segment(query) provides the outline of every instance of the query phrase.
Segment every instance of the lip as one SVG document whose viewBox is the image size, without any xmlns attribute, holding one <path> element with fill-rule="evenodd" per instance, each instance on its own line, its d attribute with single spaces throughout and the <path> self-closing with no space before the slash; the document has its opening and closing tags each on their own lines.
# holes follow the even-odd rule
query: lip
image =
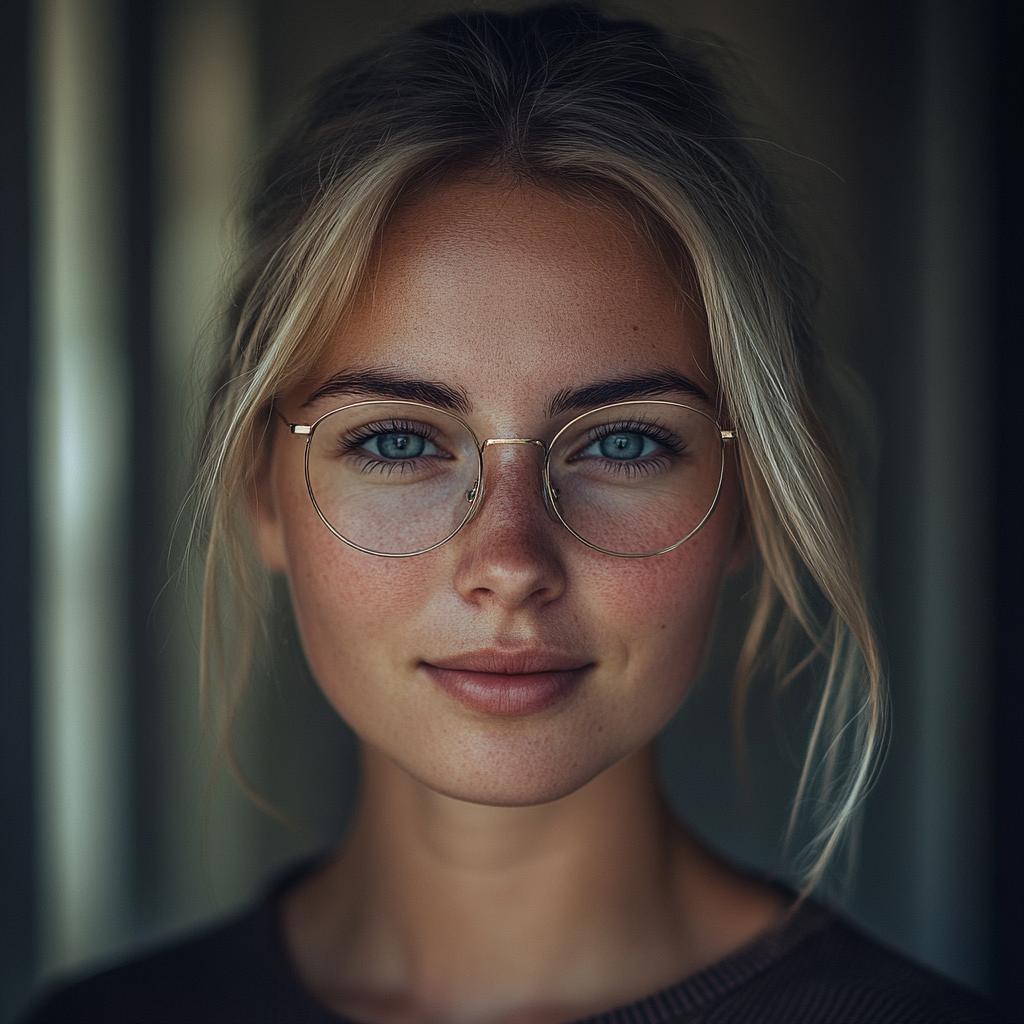
<svg viewBox="0 0 1024 1024">
<path fill-rule="evenodd" d="M 547 709 L 565 700 L 579 687 L 593 663 L 557 653 L 533 651 L 507 652 L 484 650 L 421 664 L 433 682 L 449 696 L 471 710 L 493 715 L 508 716 L 531 714 Z"/>
</svg>

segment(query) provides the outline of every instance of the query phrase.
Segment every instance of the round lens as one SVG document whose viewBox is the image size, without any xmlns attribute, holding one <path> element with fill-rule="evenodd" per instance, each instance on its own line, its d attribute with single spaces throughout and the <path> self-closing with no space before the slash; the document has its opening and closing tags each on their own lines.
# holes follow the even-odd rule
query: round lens
<svg viewBox="0 0 1024 1024">
<path fill-rule="evenodd" d="M 474 436 L 460 420 L 440 410 L 410 402 L 364 402 L 331 412 L 315 423 L 306 448 L 306 477 L 313 502 L 322 519 L 339 538 L 358 549 L 377 554 L 398 556 L 421 553 L 446 541 L 466 520 L 472 511 L 480 470 L 479 452 Z"/>
<path fill-rule="evenodd" d="M 710 416 L 678 403 L 656 402 L 625 402 L 597 409 L 570 422 L 553 440 L 548 460 L 548 477 L 552 490 L 554 510 L 567 528 L 588 545 L 611 554 L 637 557 L 660 553 L 678 546 L 701 527 L 717 503 L 724 471 L 724 450 L 720 427 Z"/>
</svg>

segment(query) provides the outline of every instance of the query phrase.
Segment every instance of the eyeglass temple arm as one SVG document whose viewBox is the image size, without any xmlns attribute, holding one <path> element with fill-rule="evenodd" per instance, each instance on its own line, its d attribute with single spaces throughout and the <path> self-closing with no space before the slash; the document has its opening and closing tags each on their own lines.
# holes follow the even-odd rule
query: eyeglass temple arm
<svg viewBox="0 0 1024 1024">
<path fill-rule="evenodd" d="M 312 431 L 312 426 L 308 424 L 291 423 L 276 407 L 273 407 L 273 411 L 289 429 L 290 433 L 298 435 L 309 435 Z"/>
</svg>

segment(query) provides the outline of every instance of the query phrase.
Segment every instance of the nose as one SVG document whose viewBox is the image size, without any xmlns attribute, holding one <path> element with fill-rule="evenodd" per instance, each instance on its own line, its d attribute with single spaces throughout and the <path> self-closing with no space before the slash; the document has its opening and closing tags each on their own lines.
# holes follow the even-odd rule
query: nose
<svg viewBox="0 0 1024 1024">
<path fill-rule="evenodd" d="M 518 439 L 494 439 L 484 445 L 484 492 L 476 515 L 453 541 L 461 542 L 456 579 L 457 590 L 467 600 L 478 602 L 496 602 L 508 609 L 530 604 L 545 604 L 557 598 L 565 589 L 565 572 L 560 553 L 560 536 L 546 509 L 543 498 L 541 473 L 544 445 Z"/>
</svg>

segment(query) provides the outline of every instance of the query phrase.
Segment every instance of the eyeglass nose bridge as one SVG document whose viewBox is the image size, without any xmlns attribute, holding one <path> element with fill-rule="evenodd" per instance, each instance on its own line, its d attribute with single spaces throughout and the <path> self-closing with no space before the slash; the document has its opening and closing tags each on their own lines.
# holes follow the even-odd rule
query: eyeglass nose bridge
<svg viewBox="0 0 1024 1024">
<path fill-rule="evenodd" d="M 504 444 L 531 445 L 540 447 L 547 457 L 549 445 L 541 439 L 531 438 L 487 438 L 480 446 L 481 461 L 479 482 L 467 494 L 467 500 L 473 503 L 473 508 L 464 525 L 474 518 L 482 505 L 485 488 L 485 471 L 482 459 L 483 450 L 492 445 Z M 545 508 L 550 518 L 557 523 L 562 522 L 552 503 L 557 499 L 557 492 L 553 492 L 546 469 L 542 472 L 541 487 Z"/>
<path fill-rule="evenodd" d="M 517 438 L 488 438 L 483 443 L 484 448 L 492 445 L 499 444 L 529 444 L 539 446 L 546 450 L 547 446 L 543 440 L 539 439 Z"/>
</svg>

